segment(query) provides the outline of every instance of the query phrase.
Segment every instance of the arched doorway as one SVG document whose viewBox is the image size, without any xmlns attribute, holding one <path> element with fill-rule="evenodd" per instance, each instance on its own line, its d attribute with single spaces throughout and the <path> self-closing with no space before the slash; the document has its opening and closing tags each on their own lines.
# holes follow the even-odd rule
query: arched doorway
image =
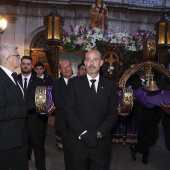
<svg viewBox="0 0 170 170">
<path fill-rule="evenodd" d="M 44 51 L 44 50 L 48 45 L 44 42 L 45 40 L 44 31 L 42 31 L 33 38 L 30 48 L 30 56 L 31 56 L 33 60 L 33 64 L 34 66 L 36 62 L 42 62 L 44 64 L 45 70 L 45 74 L 52 76 L 50 75 L 52 75 L 49 64 L 48 63 L 48 59 L 47 61 L 46 55 Z"/>
</svg>

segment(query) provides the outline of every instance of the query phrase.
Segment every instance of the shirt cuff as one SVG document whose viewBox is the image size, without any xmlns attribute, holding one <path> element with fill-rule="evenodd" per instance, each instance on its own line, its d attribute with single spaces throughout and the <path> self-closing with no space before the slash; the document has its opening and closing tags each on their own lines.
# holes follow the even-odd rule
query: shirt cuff
<svg viewBox="0 0 170 170">
<path fill-rule="evenodd" d="M 87 133 L 87 130 L 86 130 L 80 134 L 78 138 L 79 139 L 81 139 L 81 136 L 86 133 Z"/>
</svg>

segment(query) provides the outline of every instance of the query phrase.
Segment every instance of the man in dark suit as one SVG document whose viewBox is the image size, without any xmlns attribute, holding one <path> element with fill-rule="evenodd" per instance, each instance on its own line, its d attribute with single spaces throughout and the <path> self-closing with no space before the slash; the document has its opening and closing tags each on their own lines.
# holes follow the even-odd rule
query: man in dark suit
<svg viewBox="0 0 170 170">
<path fill-rule="evenodd" d="M 27 149 L 28 132 L 27 127 L 27 108 L 25 103 L 22 89 L 17 81 L 17 77 L 14 73 L 15 80 L 12 76 L 13 71 L 20 66 L 20 57 L 17 51 L 17 47 L 9 44 L 1 44 L 0 47 L 0 170 L 28 170 Z"/>
<path fill-rule="evenodd" d="M 45 69 L 43 63 L 41 62 L 37 62 L 34 67 L 34 70 L 37 76 L 38 77 L 42 79 L 43 79 L 45 87 L 46 86 L 52 86 L 52 81 L 54 80 L 50 77 L 44 74 Z M 45 140 L 46 135 L 48 120 L 48 115 L 44 115 L 44 122 L 45 122 L 44 126 L 45 124 L 44 129 L 44 133 L 45 131 L 44 138 L 44 142 Z"/>
<path fill-rule="evenodd" d="M 67 138 L 68 128 L 65 121 L 64 115 L 64 105 L 67 92 L 67 84 L 72 75 L 72 66 L 69 60 L 63 60 L 61 62 L 60 60 L 59 68 L 62 76 L 57 80 L 54 81 L 52 87 L 52 96 L 55 107 L 56 108 L 55 113 L 55 124 L 54 126 L 57 133 L 59 135 L 58 138 L 61 136 L 64 151 L 64 155 L 65 167 L 68 170 L 69 170 L 69 165 L 67 157 L 68 153 L 67 144 Z"/>
<path fill-rule="evenodd" d="M 46 86 L 51 86 L 52 84 L 52 80 L 53 82 L 52 78 L 44 74 L 45 69 L 43 63 L 41 62 L 37 62 L 34 67 L 34 70 L 36 74 L 38 77 L 43 79 L 45 87 Z"/>
<path fill-rule="evenodd" d="M 100 52 L 96 50 L 91 50 L 86 53 L 84 62 L 87 70 L 87 75 L 70 79 L 68 86 L 68 91 L 66 99 L 65 112 L 65 117 L 69 128 L 69 132 L 67 141 L 69 146 L 69 150 L 70 170 L 87 170 L 91 169 L 96 170 L 108 170 L 109 166 L 111 150 L 111 130 L 117 118 L 117 91 L 115 83 L 111 80 L 104 78 L 99 75 L 99 70 L 103 63 Z"/>
<path fill-rule="evenodd" d="M 28 127 L 29 139 L 31 143 L 32 147 L 34 151 L 35 159 L 35 165 L 37 170 L 44 170 L 46 169 L 45 164 L 45 157 L 44 138 L 44 123 L 43 116 L 36 112 L 35 105 L 35 91 L 37 86 L 43 86 L 44 84 L 43 80 L 39 78 L 34 74 L 32 74 L 32 58 L 29 56 L 23 56 L 21 59 L 21 73 L 18 77 L 20 81 L 22 88 L 23 86 L 25 99 L 27 105 L 28 123 Z"/>
<path fill-rule="evenodd" d="M 136 155 L 137 153 L 141 153 L 143 157 L 142 156 L 142 161 L 144 164 L 148 164 L 149 150 L 149 148 L 155 144 L 156 143 L 156 139 L 159 137 L 158 130 L 158 126 L 159 118 L 157 109 L 159 109 L 157 107 L 151 108 L 144 107 L 141 103 L 136 100 L 135 100 L 133 109 L 131 114 L 134 114 L 135 116 L 136 123 L 137 127 L 137 144 L 132 145 L 130 146 L 132 159 L 135 161 L 136 159 Z M 132 89 L 135 90 L 139 88 L 140 87 L 144 87 L 145 79 L 145 73 L 142 69 L 142 71 L 139 71 L 130 78 L 130 85 L 132 85 Z"/>
</svg>

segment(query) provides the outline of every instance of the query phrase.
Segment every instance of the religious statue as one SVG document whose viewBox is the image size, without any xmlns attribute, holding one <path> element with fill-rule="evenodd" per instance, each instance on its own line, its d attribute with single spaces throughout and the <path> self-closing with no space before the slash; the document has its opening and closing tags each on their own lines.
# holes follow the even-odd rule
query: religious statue
<svg viewBox="0 0 170 170">
<path fill-rule="evenodd" d="M 92 14 L 92 19 L 90 23 L 89 28 L 91 29 L 95 27 L 97 27 L 101 29 L 102 29 L 103 33 L 106 29 L 107 31 L 108 26 L 108 22 L 107 24 L 108 18 L 108 11 L 105 4 L 104 5 L 103 0 L 95 0 L 95 1 L 92 6 L 90 10 L 91 16 Z"/>
</svg>

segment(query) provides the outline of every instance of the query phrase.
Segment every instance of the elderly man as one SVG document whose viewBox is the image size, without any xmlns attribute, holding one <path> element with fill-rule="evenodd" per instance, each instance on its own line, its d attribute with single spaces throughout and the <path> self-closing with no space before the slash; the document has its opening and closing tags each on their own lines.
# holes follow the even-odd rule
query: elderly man
<svg viewBox="0 0 170 170">
<path fill-rule="evenodd" d="M 23 91 L 17 80 L 17 75 L 14 74 L 14 70 L 20 66 L 20 55 L 18 54 L 17 47 L 10 44 L 1 44 L 0 47 L 0 170 L 28 170 L 27 149 L 27 141 L 28 137 L 27 126 L 27 108 L 24 100 Z"/>
<path fill-rule="evenodd" d="M 64 156 L 65 166 L 66 170 L 69 170 L 69 160 L 67 156 L 68 155 L 67 138 L 68 128 L 66 124 L 64 115 L 65 115 L 64 109 L 64 105 L 67 92 L 67 87 L 68 81 L 72 76 L 72 66 L 69 60 L 63 60 L 61 62 L 60 60 L 59 68 L 61 73 L 61 77 L 57 80 L 54 81 L 52 87 L 52 96 L 54 104 L 56 108 L 55 113 L 55 125 L 56 132 L 60 135 L 57 137 L 61 136 L 64 152 Z"/>
<path fill-rule="evenodd" d="M 86 53 L 84 62 L 87 70 L 87 74 L 83 76 L 74 78 L 69 81 L 68 88 L 68 92 L 66 99 L 65 114 L 65 118 L 69 128 L 68 137 L 67 143 L 69 147 L 70 170 L 87 170 L 91 169 L 96 170 L 108 170 L 109 168 L 111 145 L 111 130 L 114 124 L 117 117 L 117 100 L 116 87 L 115 83 L 111 80 L 104 78 L 99 75 L 99 70 L 103 63 L 100 52 L 96 50 L 91 50 Z"/>
</svg>

